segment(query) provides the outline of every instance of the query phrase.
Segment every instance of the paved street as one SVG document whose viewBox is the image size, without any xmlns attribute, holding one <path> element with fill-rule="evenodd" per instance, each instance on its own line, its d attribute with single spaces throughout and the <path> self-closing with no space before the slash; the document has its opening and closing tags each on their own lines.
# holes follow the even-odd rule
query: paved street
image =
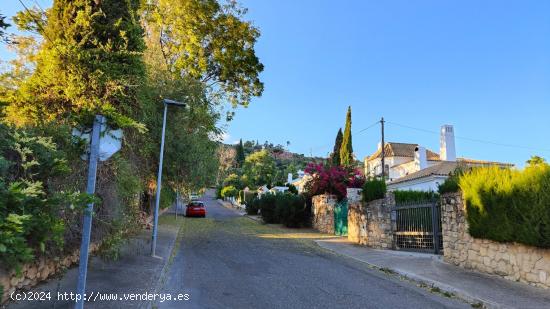
<svg viewBox="0 0 550 309">
<path fill-rule="evenodd" d="M 416 287 L 411 283 L 369 268 L 364 264 L 335 254 L 318 247 L 312 240 L 320 235 L 308 230 L 291 230 L 260 224 L 218 204 L 210 195 L 203 198 L 208 208 L 207 218 L 181 218 L 182 224 L 175 255 L 158 293 L 188 293 L 191 299 L 186 302 L 157 302 L 154 306 L 161 308 L 385 308 L 470 308 L 468 304 Z"/>
</svg>

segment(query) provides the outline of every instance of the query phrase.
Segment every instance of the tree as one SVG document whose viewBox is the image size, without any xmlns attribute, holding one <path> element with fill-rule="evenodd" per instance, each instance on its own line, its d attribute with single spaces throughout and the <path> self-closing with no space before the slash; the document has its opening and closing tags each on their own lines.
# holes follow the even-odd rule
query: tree
<svg viewBox="0 0 550 309">
<path fill-rule="evenodd" d="M 7 42 L 8 40 L 7 33 L 6 35 L 5 29 L 6 29 L 11 25 L 5 21 L 5 16 L 4 16 L 0 14 L 0 41 L 2 41 Z"/>
<path fill-rule="evenodd" d="M 89 124 L 96 113 L 102 113 L 119 126 L 124 127 L 132 126 L 144 130 L 144 126 L 138 124 L 132 116 L 139 105 L 137 97 L 145 75 L 142 54 L 144 49 L 143 32 L 136 13 L 139 5 L 139 0 L 129 0 L 122 4 L 116 0 L 91 1 L 83 0 L 56 0 L 46 14 L 47 22 L 43 25 L 33 27 L 32 23 L 44 23 L 44 21 L 28 17 L 31 13 L 24 11 L 18 13 L 15 19 L 21 29 L 37 29 L 44 39 L 36 58 L 36 68 L 31 76 L 22 84 L 7 111 L 21 124 L 40 124 L 53 121 L 69 123 Z"/>
<path fill-rule="evenodd" d="M 330 159 L 332 166 L 340 166 L 340 154 L 342 143 L 343 136 L 341 128 L 339 128 L 335 141 L 335 143 L 333 151 Z"/>
<path fill-rule="evenodd" d="M 245 153 L 243 145 L 242 139 L 240 139 L 239 143 L 236 148 L 236 159 L 237 167 L 242 167 L 244 163 L 245 159 Z"/>
<path fill-rule="evenodd" d="M 223 6 L 216 0 L 154 0 L 149 2 L 144 11 L 147 32 L 160 44 L 159 53 L 164 57 L 164 66 L 174 73 L 191 77 L 205 84 L 212 97 L 225 97 L 233 106 L 242 105 L 247 106 L 252 97 L 261 95 L 263 91 L 263 84 L 259 78 L 259 74 L 263 71 L 263 67 L 256 55 L 254 48 L 256 41 L 260 34 L 258 29 L 249 22 L 242 20 L 246 10 L 239 7 L 235 1 L 229 1 Z"/>
<path fill-rule="evenodd" d="M 244 173 L 248 178 L 252 185 L 257 186 L 266 185 L 270 185 L 273 181 L 275 175 L 276 169 L 275 162 L 267 150 L 261 150 L 250 155 L 246 158 L 244 166 Z"/>
<path fill-rule="evenodd" d="M 342 143 L 340 151 L 340 165 L 347 167 L 352 166 L 354 163 L 353 153 L 352 140 L 351 127 L 352 123 L 351 116 L 351 108 L 349 105 L 347 113 L 345 128 L 343 136 Z"/>
<path fill-rule="evenodd" d="M 546 162 L 546 160 L 539 156 L 535 155 L 525 162 L 530 166 L 533 166 L 545 164 Z"/>
</svg>

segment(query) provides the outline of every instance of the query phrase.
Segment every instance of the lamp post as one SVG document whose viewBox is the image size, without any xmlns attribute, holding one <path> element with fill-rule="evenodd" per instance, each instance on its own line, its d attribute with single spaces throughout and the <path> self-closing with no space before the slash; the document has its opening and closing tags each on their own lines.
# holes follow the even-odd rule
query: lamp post
<svg viewBox="0 0 550 309">
<path fill-rule="evenodd" d="M 184 103 L 172 100 L 167 99 L 163 99 L 164 107 L 163 121 L 161 143 L 158 173 L 155 204 L 154 215 L 154 221 L 152 237 L 151 251 L 151 255 L 156 258 L 156 249 L 158 226 L 158 216 L 161 190 L 163 159 L 165 136 L 167 109 L 169 105 L 171 105 L 186 108 L 189 106 Z"/>
</svg>

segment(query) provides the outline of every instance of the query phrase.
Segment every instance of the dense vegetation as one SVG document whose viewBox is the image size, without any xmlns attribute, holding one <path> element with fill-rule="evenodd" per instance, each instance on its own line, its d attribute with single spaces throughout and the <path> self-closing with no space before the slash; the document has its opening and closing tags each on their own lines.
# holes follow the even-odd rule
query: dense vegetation
<svg viewBox="0 0 550 309">
<path fill-rule="evenodd" d="M 46 252 L 59 252 L 63 248 L 66 219 L 73 219 L 77 208 L 83 207 L 90 198 L 75 191 L 52 191 L 52 177 L 67 175 L 70 171 L 67 161 L 68 154 L 60 150 L 51 137 L 44 137 L 38 132 L 14 128 L 0 123 L 0 262 L 10 268 L 19 269 L 19 264 L 31 261 L 38 254 Z"/>
<path fill-rule="evenodd" d="M 469 225 L 469 232 L 473 237 L 490 239 L 503 242 L 516 242 L 550 249 L 550 166 L 543 162 L 537 162 L 522 170 L 501 169 L 497 167 L 476 168 L 460 176 L 459 185 L 463 193 L 467 209 L 467 218 Z"/>
<path fill-rule="evenodd" d="M 108 242 L 109 234 L 117 238 L 136 224 L 139 211 L 149 211 L 155 189 L 162 119 L 162 97 L 184 101 L 190 106 L 189 110 L 172 108 L 168 112 L 163 184 L 161 196 L 162 207 L 170 206 L 175 197 L 175 191 L 185 193 L 214 184 L 218 171 L 219 137 L 222 131 L 216 125 L 222 120 L 232 118 L 231 106 L 248 105 L 252 97 L 261 95 L 263 87 L 258 75 L 264 69 L 255 54 L 254 47 L 260 31 L 244 19 L 245 10 L 234 2 L 157 0 L 144 2 L 137 0 L 123 1 L 54 0 L 51 8 L 44 11 L 38 8 L 18 13 L 14 21 L 20 30 L 35 35 L 7 35 L 5 18 L 0 15 L 0 39 L 9 42 L 18 55 L 0 75 L 0 101 L 2 108 L 0 123 L 0 263 L 12 269 L 39 254 L 56 254 L 78 244 L 80 236 L 79 219 L 83 204 L 92 198 L 78 193 L 84 191 L 86 166 L 80 157 L 84 149 L 83 141 L 71 135 L 71 128 L 89 128 L 95 114 L 106 115 L 109 127 L 124 129 L 123 150 L 99 165 L 93 240 Z"/>
<path fill-rule="evenodd" d="M 303 196 L 286 193 L 280 193 L 276 194 L 265 194 L 258 198 L 254 199 L 251 203 L 247 204 L 246 210 L 249 215 L 256 215 L 260 211 L 262 218 L 265 223 L 280 223 L 288 227 L 299 227 L 306 226 L 308 223 L 309 214 L 306 206 L 306 202 Z"/>
<path fill-rule="evenodd" d="M 439 194 L 451 193 L 458 192 L 460 189 L 459 184 L 459 180 L 461 176 L 465 172 L 466 168 L 458 168 L 449 175 L 449 176 L 445 181 L 438 186 L 438 190 Z"/>
<path fill-rule="evenodd" d="M 414 203 L 415 202 L 431 201 L 435 200 L 439 198 L 439 194 L 432 191 L 415 191 L 409 190 L 405 191 L 397 190 L 393 192 L 395 198 L 395 202 L 398 204 Z"/>
<path fill-rule="evenodd" d="M 372 179 L 367 179 L 363 186 L 362 195 L 364 202 L 369 202 L 374 200 L 381 199 L 385 197 L 386 190 L 387 190 L 385 181 L 382 179 L 374 178 Z"/>
<path fill-rule="evenodd" d="M 248 187 L 252 192 L 264 185 L 270 188 L 274 186 L 288 186 L 287 182 L 288 174 L 292 174 L 295 179 L 299 170 L 304 170 L 309 162 L 324 162 L 325 160 L 321 158 L 312 158 L 299 154 L 288 152 L 283 145 L 274 145 L 266 141 L 263 145 L 253 141 L 245 141 L 243 144 L 242 139 L 235 147 L 235 151 L 232 160 L 232 166 L 225 170 L 224 177 L 218 186 L 219 198 L 223 197 L 220 192 L 227 186 L 232 186 L 236 188 L 240 191 L 239 196 L 244 196 L 243 190 Z M 296 187 L 292 189 L 296 192 Z"/>
</svg>

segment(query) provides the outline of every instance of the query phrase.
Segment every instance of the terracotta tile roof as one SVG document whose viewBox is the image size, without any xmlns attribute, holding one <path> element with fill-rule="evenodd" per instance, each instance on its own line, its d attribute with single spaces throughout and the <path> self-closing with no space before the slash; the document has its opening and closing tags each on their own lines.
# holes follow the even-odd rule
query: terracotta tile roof
<svg viewBox="0 0 550 309">
<path fill-rule="evenodd" d="M 461 163 L 470 164 L 478 166 L 483 165 L 499 165 L 503 167 L 512 167 L 515 165 L 510 163 L 506 163 L 491 161 L 479 160 L 464 158 L 457 158 L 457 161 Z"/>
<path fill-rule="evenodd" d="M 441 162 L 429 167 L 394 180 L 387 184 L 394 184 L 425 177 L 432 176 L 446 176 L 453 172 L 460 164 L 459 162 L 445 161 L 441 161 Z"/>
<path fill-rule="evenodd" d="M 384 151 L 385 157 L 390 157 L 394 156 L 403 157 L 409 157 L 414 158 L 415 150 L 419 145 L 418 144 L 400 143 L 393 142 L 385 143 Z M 431 150 L 427 149 L 427 159 L 433 161 L 439 161 L 440 159 L 439 155 Z M 368 157 L 368 161 L 381 157 L 382 150 L 379 148 L 375 153 Z"/>
</svg>

